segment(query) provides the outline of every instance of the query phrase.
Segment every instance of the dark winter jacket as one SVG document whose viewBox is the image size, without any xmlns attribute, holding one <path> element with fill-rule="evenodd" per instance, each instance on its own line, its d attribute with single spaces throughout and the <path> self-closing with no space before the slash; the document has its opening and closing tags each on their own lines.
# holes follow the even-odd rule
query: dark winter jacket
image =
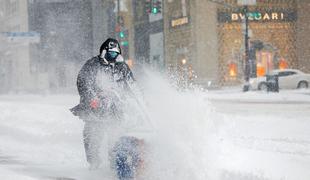
<svg viewBox="0 0 310 180">
<path fill-rule="evenodd" d="M 133 75 L 128 65 L 124 62 L 110 63 L 106 63 L 100 56 L 96 56 L 87 61 L 79 72 L 77 80 L 77 86 L 80 97 L 80 104 L 72 109 L 73 114 L 79 116 L 86 111 L 91 110 L 89 105 L 91 100 L 97 97 L 99 93 L 107 90 L 111 90 L 111 86 L 123 89 L 125 92 L 128 87 L 127 81 L 134 80 Z"/>
</svg>

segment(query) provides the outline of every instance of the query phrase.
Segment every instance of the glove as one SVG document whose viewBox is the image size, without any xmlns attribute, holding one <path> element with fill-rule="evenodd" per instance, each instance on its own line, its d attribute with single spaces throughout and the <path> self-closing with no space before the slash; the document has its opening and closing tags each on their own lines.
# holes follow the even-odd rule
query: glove
<svg viewBox="0 0 310 180">
<path fill-rule="evenodd" d="M 99 106 L 99 100 L 97 99 L 92 99 L 90 102 L 90 107 L 93 109 L 97 109 Z"/>
</svg>

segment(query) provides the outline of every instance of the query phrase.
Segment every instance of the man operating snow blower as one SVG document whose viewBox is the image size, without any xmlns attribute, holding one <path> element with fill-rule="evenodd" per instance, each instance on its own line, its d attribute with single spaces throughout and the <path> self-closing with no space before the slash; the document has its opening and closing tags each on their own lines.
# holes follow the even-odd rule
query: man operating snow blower
<svg viewBox="0 0 310 180">
<path fill-rule="evenodd" d="M 122 99 L 120 94 L 130 91 L 128 84 L 134 81 L 133 73 L 125 62 L 121 54 L 121 50 L 117 40 L 109 38 L 101 45 L 99 55 L 92 58 L 85 63 L 78 75 L 77 82 L 77 86 L 80 97 L 80 104 L 71 109 L 73 114 L 80 117 L 85 123 L 83 132 L 84 144 L 87 162 L 90 164 L 90 169 L 96 169 L 100 166 L 101 160 L 99 155 L 103 131 L 108 128 L 109 124 L 122 119 L 123 114 L 122 109 Z"/>
</svg>

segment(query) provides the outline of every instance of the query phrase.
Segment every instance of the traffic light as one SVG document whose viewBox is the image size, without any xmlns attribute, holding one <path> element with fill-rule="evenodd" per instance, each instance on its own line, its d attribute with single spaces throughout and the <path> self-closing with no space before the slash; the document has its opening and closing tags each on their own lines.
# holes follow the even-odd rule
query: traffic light
<svg viewBox="0 0 310 180">
<path fill-rule="evenodd" d="M 152 3 L 153 1 L 152 6 L 152 13 L 155 14 L 161 13 L 161 8 L 162 4 L 161 6 L 161 0 L 153 0 Z"/>
<path fill-rule="evenodd" d="M 129 42 L 127 41 L 121 41 L 121 46 L 128 46 L 129 44 Z"/>
<path fill-rule="evenodd" d="M 125 36 L 125 32 L 124 31 L 120 31 L 119 34 L 120 39 L 123 39 Z"/>
<path fill-rule="evenodd" d="M 162 5 L 162 4 L 161 0 L 145 0 L 145 9 L 148 14 L 156 14 L 161 13 Z"/>
<path fill-rule="evenodd" d="M 122 54 L 124 58 L 124 59 L 128 59 L 129 57 L 129 33 L 128 29 L 125 29 L 125 27 L 121 27 L 120 32 L 118 32 L 118 39 L 122 50 Z"/>
<path fill-rule="evenodd" d="M 128 46 L 129 44 L 128 40 L 129 32 L 128 34 L 128 29 L 126 29 L 123 18 L 122 16 L 119 16 L 118 19 L 119 20 L 117 25 L 115 27 L 115 31 L 117 38 L 119 41 L 121 46 Z"/>
<path fill-rule="evenodd" d="M 118 32 L 119 36 L 120 44 L 122 46 L 128 46 L 129 45 L 128 38 L 128 30 L 125 29 L 121 29 L 119 33 Z"/>
<path fill-rule="evenodd" d="M 152 10 L 152 0 L 145 0 L 145 10 L 147 14 L 150 14 Z"/>
</svg>

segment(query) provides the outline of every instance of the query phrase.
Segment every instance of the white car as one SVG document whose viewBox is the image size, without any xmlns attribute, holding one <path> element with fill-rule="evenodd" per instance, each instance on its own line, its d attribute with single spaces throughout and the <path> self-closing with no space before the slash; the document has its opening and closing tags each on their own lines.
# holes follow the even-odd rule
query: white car
<svg viewBox="0 0 310 180">
<path fill-rule="evenodd" d="M 279 88 L 282 89 L 290 89 L 303 88 L 307 88 L 309 87 L 310 79 L 310 74 L 303 73 L 302 71 L 295 69 L 287 69 L 281 70 L 277 69 L 279 70 L 274 70 L 269 73 L 271 75 L 278 75 Z M 266 90 L 267 90 L 267 85 L 266 76 L 262 76 L 264 77 L 250 78 L 250 83 L 251 89 Z"/>
</svg>

